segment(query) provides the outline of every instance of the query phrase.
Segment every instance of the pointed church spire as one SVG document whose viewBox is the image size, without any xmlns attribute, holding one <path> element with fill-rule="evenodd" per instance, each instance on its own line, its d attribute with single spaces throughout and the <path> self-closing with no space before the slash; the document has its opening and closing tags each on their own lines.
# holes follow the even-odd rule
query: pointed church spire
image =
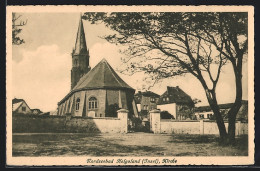
<svg viewBox="0 0 260 171">
<path fill-rule="evenodd" d="M 80 14 L 79 26 L 78 29 L 76 41 L 74 51 L 73 50 L 74 55 L 82 54 L 83 52 L 83 54 L 87 52 L 87 49 L 85 36 L 83 24 L 82 19 L 82 15 Z"/>
<path fill-rule="evenodd" d="M 86 45 L 86 41 L 85 36 L 83 24 L 82 19 L 80 14 L 80 16 L 79 25 L 76 39 L 75 48 L 74 46 L 71 56 L 72 54 L 72 60 L 71 79 L 71 89 L 75 86 L 81 77 L 85 74 L 90 71 L 89 61 L 90 55 L 89 57 L 89 52 Z"/>
</svg>

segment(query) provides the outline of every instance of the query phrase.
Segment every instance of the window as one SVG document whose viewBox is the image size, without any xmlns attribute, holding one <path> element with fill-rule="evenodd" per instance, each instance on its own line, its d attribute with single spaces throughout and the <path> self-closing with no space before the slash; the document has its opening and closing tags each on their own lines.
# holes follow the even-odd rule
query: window
<svg viewBox="0 0 260 171">
<path fill-rule="evenodd" d="M 75 66 L 79 65 L 78 64 L 78 59 L 75 59 Z"/>
<path fill-rule="evenodd" d="M 153 102 L 155 101 L 155 98 L 153 97 L 152 96 L 150 101 Z"/>
<path fill-rule="evenodd" d="M 167 101 L 169 101 L 169 98 L 167 96 Z"/>
<path fill-rule="evenodd" d="M 167 99 L 163 98 L 163 102 L 164 101 Z"/>
<path fill-rule="evenodd" d="M 26 111 L 26 107 L 22 107 L 22 111 Z"/>
<path fill-rule="evenodd" d="M 77 98 L 76 103 L 76 111 L 78 111 L 79 110 L 80 98 Z"/>
<path fill-rule="evenodd" d="M 95 97 L 91 97 L 90 99 L 89 97 L 89 109 L 97 109 L 98 108 L 97 99 Z"/>
</svg>

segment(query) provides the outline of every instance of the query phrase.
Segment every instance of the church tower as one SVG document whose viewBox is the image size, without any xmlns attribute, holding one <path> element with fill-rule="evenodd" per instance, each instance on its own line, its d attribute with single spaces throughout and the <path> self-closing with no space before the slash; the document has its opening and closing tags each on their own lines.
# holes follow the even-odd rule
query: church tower
<svg viewBox="0 0 260 171">
<path fill-rule="evenodd" d="M 87 48 L 84 30 L 83 23 L 81 17 L 80 15 L 80 17 L 78 29 L 75 46 L 72 52 L 72 60 L 71 79 L 71 90 L 75 86 L 81 77 L 89 71 L 90 71 L 89 60 L 90 56 L 89 55 L 89 51 Z"/>
</svg>

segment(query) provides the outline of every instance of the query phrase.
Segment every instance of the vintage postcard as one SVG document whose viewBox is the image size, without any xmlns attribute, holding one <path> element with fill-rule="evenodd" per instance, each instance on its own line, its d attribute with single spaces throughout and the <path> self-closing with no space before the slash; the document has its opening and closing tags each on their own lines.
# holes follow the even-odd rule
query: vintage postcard
<svg viewBox="0 0 260 171">
<path fill-rule="evenodd" d="M 6 27 L 7 45 L 7 104 L 6 108 L 7 130 L 7 166 L 111 166 L 216 165 L 249 165 L 254 164 L 254 8 L 250 6 L 8 6 Z"/>
</svg>

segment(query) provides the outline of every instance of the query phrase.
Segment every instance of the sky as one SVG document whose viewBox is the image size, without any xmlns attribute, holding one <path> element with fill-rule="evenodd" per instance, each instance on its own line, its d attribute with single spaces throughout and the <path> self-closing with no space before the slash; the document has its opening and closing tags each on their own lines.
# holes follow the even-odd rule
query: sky
<svg viewBox="0 0 260 171">
<path fill-rule="evenodd" d="M 12 98 L 23 98 L 31 108 L 38 108 L 45 112 L 55 110 L 59 101 L 70 91 L 71 54 L 72 50 L 75 45 L 77 31 L 80 13 L 21 13 L 21 20 L 28 20 L 19 36 L 25 40 L 25 44 L 12 46 Z M 105 58 L 116 72 L 122 65 L 121 59 L 125 56 L 119 52 L 121 47 L 109 43 L 100 37 L 113 33 L 103 25 L 95 25 L 91 24 L 87 21 L 83 20 L 87 45 L 90 52 L 90 65 L 92 69 L 101 59 Z M 173 78 L 163 80 L 148 89 L 160 95 L 165 92 L 167 86 L 178 86 L 194 99 L 196 98 L 202 101 L 197 106 L 208 105 L 205 93 L 199 81 L 193 75 L 187 74 L 184 76 L 177 76 Z M 217 99 L 219 104 L 234 102 L 235 96 L 235 80 L 231 65 L 229 64 L 223 68 L 217 88 Z M 137 91 L 146 89 L 147 83 L 142 79 L 146 76 L 141 72 L 132 76 L 125 75 L 117 72 L 122 79 Z M 243 99 L 248 100 L 248 86 L 247 61 L 243 66 Z"/>
</svg>

